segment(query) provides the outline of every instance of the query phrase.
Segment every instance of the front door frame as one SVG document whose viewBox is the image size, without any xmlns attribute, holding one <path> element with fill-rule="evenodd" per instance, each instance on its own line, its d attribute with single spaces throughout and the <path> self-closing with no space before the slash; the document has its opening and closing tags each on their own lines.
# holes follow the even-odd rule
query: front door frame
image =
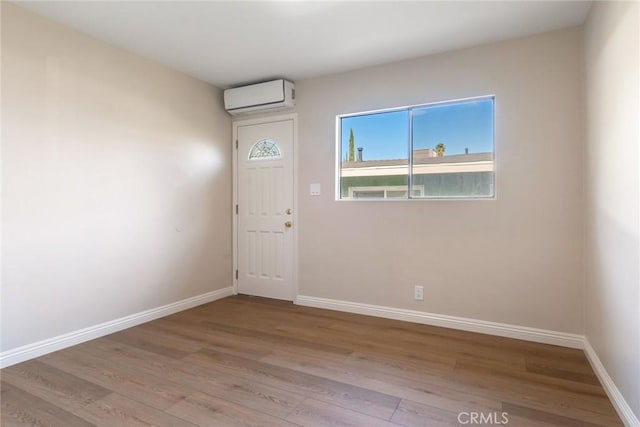
<svg viewBox="0 0 640 427">
<path fill-rule="evenodd" d="M 238 127 L 243 126 L 260 124 L 264 124 L 286 120 L 292 120 L 293 124 L 293 148 L 294 152 L 293 161 L 293 214 L 292 216 L 293 226 L 291 230 L 293 233 L 293 256 L 292 265 L 293 271 L 292 275 L 294 294 L 292 298 L 295 305 L 299 292 L 298 281 L 298 231 L 299 227 L 298 214 L 298 158 L 299 158 L 297 113 L 290 113 L 281 115 L 261 117 L 257 118 L 233 120 L 232 125 L 232 211 L 232 252 L 233 262 L 232 273 L 233 293 L 238 295 L 238 277 L 236 273 L 238 269 L 238 217 L 236 213 L 236 208 L 238 201 Z"/>
</svg>

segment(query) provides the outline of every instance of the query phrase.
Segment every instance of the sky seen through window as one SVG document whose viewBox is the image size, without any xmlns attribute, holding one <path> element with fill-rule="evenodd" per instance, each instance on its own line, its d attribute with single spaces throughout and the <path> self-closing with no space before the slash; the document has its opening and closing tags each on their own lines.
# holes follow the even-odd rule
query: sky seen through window
<svg viewBox="0 0 640 427">
<path fill-rule="evenodd" d="M 480 153 L 493 152 L 493 98 L 485 98 L 476 100 L 455 103 L 437 104 L 413 109 L 413 138 L 414 150 L 429 148 L 434 148 L 439 143 L 443 143 L 446 148 L 445 155 L 464 154 L 466 148 L 472 153 Z M 393 111 L 341 118 L 341 159 L 344 160 L 348 152 L 350 129 L 353 129 L 356 152 L 358 147 L 363 147 L 363 160 L 408 159 L 409 125 L 409 110 Z"/>
</svg>

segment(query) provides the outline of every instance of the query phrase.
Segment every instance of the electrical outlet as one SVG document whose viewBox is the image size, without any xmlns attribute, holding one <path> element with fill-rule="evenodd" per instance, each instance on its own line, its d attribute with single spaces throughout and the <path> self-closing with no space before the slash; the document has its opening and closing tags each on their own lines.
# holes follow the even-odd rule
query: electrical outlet
<svg viewBox="0 0 640 427">
<path fill-rule="evenodd" d="M 414 299 L 417 300 L 424 300 L 424 287 L 422 286 L 415 286 L 414 291 Z"/>
</svg>

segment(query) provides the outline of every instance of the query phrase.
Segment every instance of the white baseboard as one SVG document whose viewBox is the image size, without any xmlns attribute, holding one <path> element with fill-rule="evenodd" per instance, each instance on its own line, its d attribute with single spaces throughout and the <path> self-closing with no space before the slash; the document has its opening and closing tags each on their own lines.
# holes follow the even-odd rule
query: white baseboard
<svg viewBox="0 0 640 427">
<path fill-rule="evenodd" d="M 627 427 L 640 427 L 640 421 L 633 411 L 610 376 L 586 337 L 584 338 L 584 350 L 589 361 L 618 414 Z"/>
<path fill-rule="evenodd" d="M 492 335 L 518 339 L 566 347 L 582 349 L 584 336 L 580 335 L 533 328 L 486 321 L 418 311 L 329 299 L 298 295 L 295 302 L 300 305 L 334 310 L 418 323 Z"/>
<path fill-rule="evenodd" d="M 229 296 L 234 293 L 232 286 L 200 295 L 134 314 L 65 334 L 23 346 L 0 353 L 0 368 L 6 367 L 84 342 L 89 340 L 94 339 L 128 328 L 181 311 Z"/>
</svg>

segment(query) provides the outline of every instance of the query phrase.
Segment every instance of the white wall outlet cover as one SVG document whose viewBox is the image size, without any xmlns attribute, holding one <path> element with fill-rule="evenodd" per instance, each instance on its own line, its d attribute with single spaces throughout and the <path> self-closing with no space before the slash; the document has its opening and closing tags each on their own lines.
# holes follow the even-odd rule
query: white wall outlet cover
<svg viewBox="0 0 640 427">
<path fill-rule="evenodd" d="M 319 183 L 312 183 L 314 184 L 310 184 L 310 195 L 315 196 L 317 196 L 321 194 L 321 187 Z"/>
</svg>

